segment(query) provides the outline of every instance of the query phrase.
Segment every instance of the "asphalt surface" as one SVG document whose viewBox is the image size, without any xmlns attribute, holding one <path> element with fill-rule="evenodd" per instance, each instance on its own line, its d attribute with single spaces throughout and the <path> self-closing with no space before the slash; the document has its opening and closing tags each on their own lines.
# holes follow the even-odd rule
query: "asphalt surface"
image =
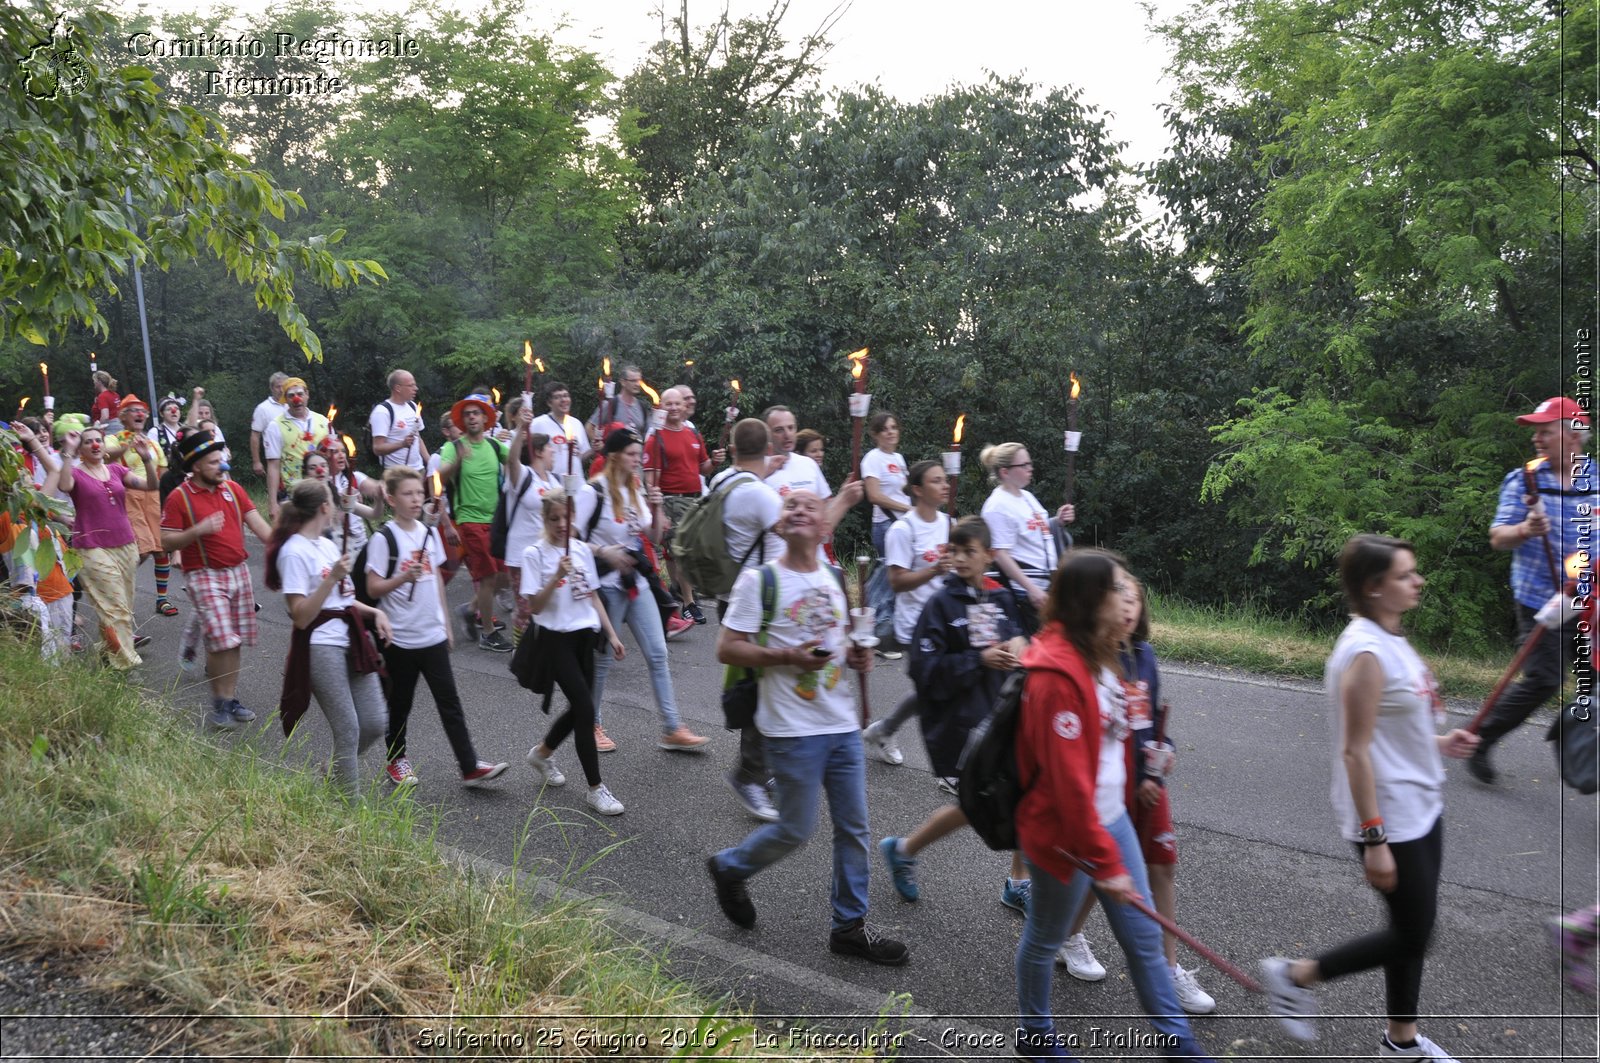
<svg viewBox="0 0 1600 1063">
<path fill-rule="evenodd" d="M 503 874 L 514 864 L 543 890 L 594 897 L 610 909 L 617 931 L 709 994 L 729 994 L 766 1017 L 763 1036 L 836 1052 L 895 1035 L 903 1057 L 1010 1058 L 994 1039 L 1014 1024 L 1013 955 L 1022 920 L 998 901 L 1008 859 L 962 831 L 921 854 L 919 903 L 901 902 L 874 852 L 870 920 L 912 947 L 909 965 L 890 970 L 828 953 L 830 851 L 825 819 L 812 843 L 749 882 L 760 920 L 753 931 L 738 930 L 719 913 L 703 864 L 707 853 L 734 843 L 754 826 L 722 779 L 736 755 L 736 736 L 721 729 L 715 619 L 670 646 L 674 685 L 685 722 L 714 741 L 703 755 L 661 751 L 649 678 L 628 634 L 629 657 L 612 669 L 602 714 L 619 750 L 600 758 L 605 782 L 628 809 L 620 818 L 592 817 L 571 743 L 555 755 L 570 783 L 539 796 L 523 757 L 549 723 L 506 671 L 508 655 L 483 652 L 459 637 L 453 664 L 479 755 L 513 765 L 490 789 L 464 790 L 425 689 L 411 716 L 409 753 L 421 780 L 414 798 L 441 815 L 440 838 L 481 870 Z M 1308 955 L 1382 925 L 1383 906 L 1331 824 L 1327 706 L 1315 686 L 1203 674 L 1169 665 L 1164 683 L 1179 760 L 1170 785 L 1179 844 L 1178 921 L 1202 941 L 1254 974 L 1261 956 Z M 1485 788 L 1451 760 L 1446 793 L 1445 863 L 1441 910 L 1424 980 L 1422 1031 L 1462 1059 L 1595 1059 L 1596 1003 L 1564 989 L 1543 923 L 1561 911 L 1596 902 L 1597 800 L 1563 788 L 1537 720 L 1511 735 L 1495 751 L 1502 782 Z M 1179 959 L 1218 1000 L 1217 1014 L 1193 1020 L 1198 1038 L 1220 1058 L 1375 1058 L 1384 1005 L 1381 972 L 1369 972 L 1318 988 L 1322 1038 L 1311 1045 L 1290 1041 L 1256 997 L 1184 950 Z M 1156 1057 L 1116 943 L 1098 912 L 1087 934 L 1110 976 L 1100 984 L 1079 983 L 1058 968 L 1054 996 L 1060 1029 L 1078 1035 L 1078 1056 L 1098 1059 Z M 261 592 L 262 642 L 246 653 L 239 694 L 267 723 L 221 740 L 250 743 L 289 764 L 319 770 L 330 749 L 325 722 L 313 709 L 288 744 L 267 711 L 275 707 L 290 630 L 280 597 Z M 904 766 L 868 762 L 868 796 L 873 838 L 909 833 L 946 799 L 935 789 L 914 720 L 900 735 Z M 176 644 L 184 619 L 153 616 L 150 568 L 139 574 L 141 630 L 154 636 L 142 676 L 200 719 L 207 700 L 204 681 L 178 672 Z M 902 665 L 880 662 L 871 677 L 871 704 L 881 716 L 911 690 Z M 661 1017 L 663 1031 L 692 1030 L 695 1017 Z M 362 762 L 375 785 L 383 770 L 376 748 Z M 452 604 L 468 596 L 465 576 L 451 586 Z"/>
</svg>

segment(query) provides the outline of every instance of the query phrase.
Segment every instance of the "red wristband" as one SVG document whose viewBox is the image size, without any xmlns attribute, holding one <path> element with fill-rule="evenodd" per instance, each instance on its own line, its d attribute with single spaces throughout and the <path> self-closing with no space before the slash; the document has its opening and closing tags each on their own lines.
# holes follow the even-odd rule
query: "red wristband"
<svg viewBox="0 0 1600 1063">
<path fill-rule="evenodd" d="M 1365 829 L 1381 825 L 1385 822 L 1382 817 L 1378 816 L 1365 821 L 1360 824 L 1361 829 Z"/>
</svg>

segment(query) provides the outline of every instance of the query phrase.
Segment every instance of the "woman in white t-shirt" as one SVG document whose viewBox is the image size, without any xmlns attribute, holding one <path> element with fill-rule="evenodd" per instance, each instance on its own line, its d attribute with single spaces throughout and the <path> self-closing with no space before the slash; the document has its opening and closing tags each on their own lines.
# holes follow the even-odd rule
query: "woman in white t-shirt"
<svg viewBox="0 0 1600 1063">
<path fill-rule="evenodd" d="M 996 566 L 1012 588 L 1025 635 L 1031 637 L 1039 629 L 1039 612 L 1045 601 L 1051 578 L 1061 560 L 1044 506 L 1027 489 L 1033 478 L 1033 464 L 1026 448 L 1016 441 L 986 447 L 979 456 L 995 488 L 982 507 L 982 516 L 989 525 Z M 1071 523 L 1075 516 L 1074 505 L 1067 503 L 1058 508 L 1057 518 L 1063 526 Z"/>
<path fill-rule="evenodd" d="M 875 610 L 878 637 L 883 638 L 894 628 L 895 594 L 889 584 L 887 568 L 884 563 L 886 536 L 893 522 L 911 510 L 911 501 L 906 492 L 907 466 L 904 456 L 897 451 L 901 432 L 898 418 L 892 413 L 883 411 L 871 416 L 866 427 L 876 446 L 862 457 L 860 472 L 867 500 L 872 504 L 871 534 L 875 555 L 879 562 L 866 587 L 867 604 Z"/>
<path fill-rule="evenodd" d="M 1432 673 L 1402 634 L 1402 617 L 1418 604 L 1425 581 L 1418 572 L 1413 546 L 1400 539 L 1364 534 L 1350 539 L 1340 555 L 1341 584 L 1353 614 L 1326 665 L 1325 688 L 1331 705 L 1333 802 L 1341 834 L 1357 849 L 1367 882 L 1381 893 L 1390 915 L 1387 928 L 1341 944 L 1313 959 L 1270 958 L 1261 964 L 1271 1006 L 1291 1035 L 1306 1041 L 1314 1038 L 1315 1003 L 1306 986 L 1378 967 L 1384 968 L 1388 1022 L 1378 1053 L 1384 1057 L 1450 1060 L 1443 1049 L 1417 1032 L 1417 1015 L 1424 958 L 1435 922 L 1441 865 L 1444 769 L 1441 757 L 1467 758 L 1479 742 L 1476 735 L 1458 728 L 1440 736 L 1434 730 L 1445 714 Z"/>
<path fill-rule="evenodd" d="M 690 731 L 682 722 L 675 700 L 661 609 L 644 572 L 637 571 L 639 561 L 645 558 L 643 538 L 647 533 L 658 541 L 664 524 L 660 488 L 644 488 L 640 480 L 643 457 L 643 442 L 632 428 L 618 428 L 609 433 L 604 440 L 605 462 L 601 475 L 585 486 L 576 499 L 575 534 L 581 536 L 609 569 L 599 582 L 600 601 L 615 628 L 626 622 L 647 662 L 661 727 L 658 749 L 682 752 L 701 752 L 709 740 Z M 602 658 L 597 664 L 594 688 L 598 724 L 610 662 Z M 693 622 L 672 618 L 675 632 L 693 630 Z"/>
<path fill-rule="evenodd" d="M 393 636 L 385 613 L 356 601 L 351 576 L 355 553 L 342 551 L 323 534 L 338 514 L 326 483 L 306 478 L 297 483 L 281 508 L 265 556 L 267 588 L 282 591 L 295 631 L 286 672 L 286 688 L 308 676 L 310 691 L 323 711 L 333 736 L 333 778 L 351 795 L 359 790 L 358 757 L 367 747 L 385 737 L 387 710 L 377 671 L 358 672 L 351 658 L 351 625 L 355 616 L 372 622 L 379 640 L 387 642 Z"/>
<path fill-rule="evenodd" d="M 324 533 L 354 556 L 365 545 L 369 536 L 368 520 L 376 520 L 381 512 L 362 500 L 376 493 L 381 495 L 381 483 L 357 470 L 345 472 L 346 461 L 342 447 L 336 443 L 307 452 L 303 464 L 303 476 L 327 484 L 334 493 L 337 507 L 342 511 Z"/>
<path fill-rule="evenodd" d="M 520 567 L 520 594 L 529 599 L 529 608 L 538 625 L 527 637 L 538 640 L 531 653 L 535 673 L 523 683 L 544 694 L 547 713 L 550 693 L 558 687 L 568 701 L 568 709 L 552 723 L 543 740 L 528 752 L 527 761 L 549 787 L 564 785 L 565 777 L 550 760 L 554 751 L 571 733 L 589 789 L 587 800 L 591 808 L 603 815 L 620 815 L 625 809 L 602 782 L 594 732 L 594 678 L 598 633 L 603 631 L 613 658 L 624 658 L 624 648 L 596 597 L 599 579 L 589 545 L 569 537 L 570 525 L 565 491 L 555 490 L 542 499 L 544 527 L 541 539 L 524 551 Z M 514 664 L 530 650 L 520 645 Z"/>
<path fill-rule="evenodd" d="M 503 489 L 506 495 L 507 526 L 505 557 L 512 585 L 520 586 L 519 566 L 524 551 L 539 541 L 543 533 L 543 497 L 561 488 L 561 479 L 553 470 L 554 452 L 549 435 L 528 431 L 532 418 L 531 411 L 523 410 L 509 445 L 512 460 L 508 462 Z M 531 619 L 526 599 L 519 595 L 513 619 L 513 644 L 520 640 Z"/>
<path fill-rule="evenodd" d="M 884 542 L 882 571 L 887 573 L 886 581 L 893 592 L 893 637 L 902 646 L 909 646 L 924 604 L 937 592 L 939 579 L 951 571 L 947 548 L 952 520 L 942 509 L 948 497 L 948 479 L 940 461 L 927 460 L 916 463 L 906 474 L 905 487 L 914 506 L 889 527 Z M 914 694 L 907 696 L 891 715 L 870 724 L 862 733 L 866 750 L 887 764 L 903 764 L 903 753 L 891 739 L 901 725 L 918 713 L 919 701 Z"/>
</svg>

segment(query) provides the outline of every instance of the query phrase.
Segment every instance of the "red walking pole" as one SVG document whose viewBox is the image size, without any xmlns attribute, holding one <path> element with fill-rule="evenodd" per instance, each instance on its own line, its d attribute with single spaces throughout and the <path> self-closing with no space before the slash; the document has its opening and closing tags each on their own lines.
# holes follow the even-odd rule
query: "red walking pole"
<svg viewBox="0 0 1600 1063">
<path fill-rule="evenodd" d="M 1514 676 L 1518 673 L 1546 631 L 1544 624 L 1537 624 L 1531 632 L 1501 678 L 1488 696 L 1475 716 L 1462 728 L 1467 732 L 1476 735 Z"/>
<path fill-rule="evenodd" d="M 1137 898 L 1129 901 L 1130 905 L 1156 922 L 1215 968 L 1250 992 L 1264 994 L 1264 988 L 1256 979 L 1212 950 L 1175 923 L 1155 910 L 1141 899 Z M 1057 847 L 1056 851 L 1087 874 L 1092 875 L 1093 869 L 1089 863 Z"/>
</svg>

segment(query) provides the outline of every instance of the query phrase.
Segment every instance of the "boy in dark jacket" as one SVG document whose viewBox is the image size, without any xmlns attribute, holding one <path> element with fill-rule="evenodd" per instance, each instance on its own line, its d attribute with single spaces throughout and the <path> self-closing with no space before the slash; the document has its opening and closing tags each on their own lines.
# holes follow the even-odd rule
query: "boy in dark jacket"
<svg viewBox="0 0 1600 1063">
<path fill-rule="evenodd" d="M 919 700 L 921 729 L 934 774 L 949 793 L 956 793 L 957 765 L 971 730 L 989 716 L 1007 675 L 1017 667 L 1025 644 L 1013 597 L 1001 585 L 984 575 L 992 563 L 988 526 L 981 517 L 966 517 L 955 525 L 948 540 L 953 571 L 924 607 L 913 636 L 910 672 Z M 958 804 L 952 803 L 933 813 L 910 837 L 887 837 L 878 844 L 899 895 L 908 902 L 919 899 L 915 854 L 928 845 L 968 824 Z M 1029 882 L 1019 854 L 1013 854 L 1011 874 L 1001 895 L 1004 904 L 1025 911 Z"/>
</svg>

